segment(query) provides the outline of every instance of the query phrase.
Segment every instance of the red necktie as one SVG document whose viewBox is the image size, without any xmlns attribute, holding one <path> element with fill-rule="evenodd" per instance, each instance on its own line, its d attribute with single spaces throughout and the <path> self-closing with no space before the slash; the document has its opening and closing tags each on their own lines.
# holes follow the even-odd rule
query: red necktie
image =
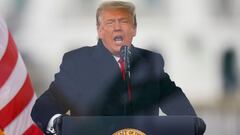
<svg viewBox="0 0 240 135">
<path fill-rule="evenodd" d="M 120 65 L 121 74 L 124 81 L 126 80 L 125 72 L 125 68 L 124 59 L 120 58 L 118 61 Z"/>
<path fill-rule="evenodd" d="M 126 81 L 125 68 L 125 64 L 124 59 L 120 58 L 118 61 L 120 65 L 121 74 L 124 81 Z M 131 100 L 132 96 L 132 88 L 130 83 L 128 81 L 128 100 L 131 101 L 132 99 Z"/>
</svg>

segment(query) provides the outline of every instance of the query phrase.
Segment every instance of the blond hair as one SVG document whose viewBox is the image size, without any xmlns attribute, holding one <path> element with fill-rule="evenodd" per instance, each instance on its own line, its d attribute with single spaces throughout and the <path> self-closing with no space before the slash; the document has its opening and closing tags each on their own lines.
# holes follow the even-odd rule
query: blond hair
<svg viewBox="0 0 240 135">
<path fill-rule="evenodd" d="M 100 18 L 102 11 L 109 9 L 118 9 L 127 11 L 133 18 L 134 27 L 135 26 L 137 26 L 136 15 L 135 11 L 135 7 L 133 3 L 129 2 L 121 1 L 106 1 L 102 3 L 101 3 L 97 9 L 96 16 L 96 22 L 98 27 L 100 23 Z"/>
</svg>

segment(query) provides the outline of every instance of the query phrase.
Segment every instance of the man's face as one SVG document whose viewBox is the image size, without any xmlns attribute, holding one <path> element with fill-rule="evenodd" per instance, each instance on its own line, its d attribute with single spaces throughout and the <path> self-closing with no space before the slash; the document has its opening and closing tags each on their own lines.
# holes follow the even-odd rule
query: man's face
<svg viewBox="0 0 240 135">
<path fill-rule="evenodd" d="M 99 38 L 102 39 L 104 45 L 113 55 L 117 55 L 118 57 L 120 50 L 121 46 L 126 45 L 130 47 L 132 42 L 133 37 L 136 35 L 136 28 L 134 25 L 133 17 L 126 11 L 117 9 L 107 9 L 103 11 L 102 11 L 99 18 L 99 25 L 97 29 Z"/>
</svg>

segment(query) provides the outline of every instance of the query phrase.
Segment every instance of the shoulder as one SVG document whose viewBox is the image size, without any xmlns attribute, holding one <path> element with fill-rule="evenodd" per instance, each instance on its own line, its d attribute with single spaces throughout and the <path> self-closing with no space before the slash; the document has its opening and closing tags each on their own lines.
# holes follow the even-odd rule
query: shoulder
<svg viewBox="0 0 240 135">
<path fill-rule="evenodd" d="M 162 55 L 160 53 L 153 51 L 141 48 L 135 47 L 133 48 L 137 51 L 135 52 L 142 55 L 144 55 L 156 57 L 162 57 Z"/>
<path fill-rule="evenodd" d="M 69 51 L 64 54 L 65 57 L 73 57 L 77 56 L 82 55 L 82 56 L 91 54 L 94 49 L 96 46 L 86 46 L 79 48 Z"/>
<path fill-rule="evenodd" d="M 79 48 L 66 52 L 63 56 L 63 60 L 67 60 L 71 59 L 71 61 L 74 61 L 75 59 L 79 59 L 77 60 L 88 58 L 91 54 L 92 56 L 92 54 L 94 50 L 95 47 L 96 49 L 96 45 L 94 46 L 86 46 Z"/>
<path fill-rule="evenodd" d="M 145 49 L 136 47 L 134 47 L 134 51 L 135 49 L 134 54 L 135 52 L 137 56 L 138 55 L 143 58 L 145 59 L 159 63 L 163 66 L 164 65 L 164 61 L 163 56 L 159 53 Z"/>
<path fill-rule="evenodd" d="M 95 47 L 96 46 L 86 46 L 84 47 L 78 48 L 65 53 L 63 56 L 61 64 L 61 67 L 69 67 L 73 68 L 78 65 L 87 61 L 88 60 L 90 55 L 92 54 Z"/>
</svg>

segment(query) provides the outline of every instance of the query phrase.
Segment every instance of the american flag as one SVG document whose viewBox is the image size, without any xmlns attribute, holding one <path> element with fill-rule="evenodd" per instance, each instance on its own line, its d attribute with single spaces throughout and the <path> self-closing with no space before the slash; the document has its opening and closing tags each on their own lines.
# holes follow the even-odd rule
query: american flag
<svg viewBox="0 0 240 135">
<path fill-rule="evenodd" d="M 43 135 L 39 128 L 34 124 L 30 116 L 31 110 L 36 98 L 29 76 L 23 61 L 18 51 L 12 36 L 8 29 L 6 24 L 4 20 L 0 16 L 0 135 Z"/>
</svg>

